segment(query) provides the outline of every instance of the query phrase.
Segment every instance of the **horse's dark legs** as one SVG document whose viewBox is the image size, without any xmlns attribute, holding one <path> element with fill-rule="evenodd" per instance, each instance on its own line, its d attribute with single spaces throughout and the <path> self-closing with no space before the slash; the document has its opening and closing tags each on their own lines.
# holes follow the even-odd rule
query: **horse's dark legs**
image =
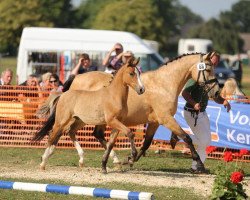
<svg viewBox="0 0 250 200">
<path fill-rule="evenodd" d="M 113 133 L 112 134 L 109 141 L 107 145 L 107 148 L 103 156 L 102 163 L 102 167 L 103 173 L 107 173 L 106 166 L 110 152 L 112 149 L 114 145 L 119 132 L 125 133 L 129 138 L 131 143 L 132 157 L 133 157 L 132 160 L 128 160 L 132 162 L 133 162 L 137 154 L 137 152 L 134 141 L 134 135 L 129 128 L 128 128 L 117 119 L 116 118 L 112 118 L 114 119 L 110 120 L 108 124 L 113 128 L 120 131 L 116 131 Z"/>
<path fill-rule="evenodd" d="M 145 136 L 142 147 L 141 147 L 139 152 L 135 160 L 136 161 L 138 161 L 143 154 L 144 154 L 151 144 L 155 133 L 159 125 L 160 124 L 155 123 L 157 124 L 154 124 L 152 123 L 148 125 Z"/>
<path fill-rule="evenodd" d="M 173 150 L 174 149 L 175 149 L 176 144 L 179 140 L 179 139 L 176 134 L 172 133 L 171 134 L 170 140 L 170 144 Z"/>
<path fill-rule="evenodd" d="M 165 121 L 167 123 L 163 123 L 164 126 L 168 128 L 175 134 L 183 140 L 188 146 L 191 152 L 192 158 L 193 160 L 197 162 L 197 171 L 204 172 L 205 172 L 205 168 L 204 165 L 201 160 L 200 157 L 195 149 L 194 144 L 193 146 L 192 140 L 188 134 L 181 128 L 174 118 L 174 117 L 171 116 L 165 119 Z"/>
<path fill-rule="evenodd" d="M 129 160 L 128 158 L 129 164 L 133 165 L 134 160 L 135 161 L 137 154 L 137 149 L 136 149 L 134 140 L 135 134 L 131 131 L 130 131 L 127 136 L 129 137 L 131 145 L 131 151 L 132 159 L 129 158 Z"/>
<path fill-rule="evenodd" d="M 107 172 L 106 166 L 108 161 L 108 158 L 113 147 L 115 143 L 117 137 L 119 133 L 119 131 L 113 131 L 111 135 L 109 141 L 106 146 L 106 147 L 102 160 L 102 172 L 106 174 Z"/>
<path fill-rule="evenodd" d="M 94 137 L 98 140 L 105 150 L 107 149 L 107 142 L 104 135 L 106 127 L 106 125 L 97 125 L 97 127 L 96 125 L 93 133 Z M 112 148 L 111 151 L 109 155 L 113 160 L 113 163 L 116 164 L 120 164 L 120 160 L 118 158 L 116 154 L 113 150 Z M 112 136 L 113 132 L 114 131 L 118 131 L 113 129 L 111 133 Z"/>
<path fill-rule="evenodd" d="M 107 142 L 104 135 L 105 129 L 106 129 L 106 125 L 96 125 L 93 132 L 94 137 L 98 140 L 103 147 L 104 148 L 106 149 L 107 148 L 106 144 L 107 146 Z"/>
</svg>

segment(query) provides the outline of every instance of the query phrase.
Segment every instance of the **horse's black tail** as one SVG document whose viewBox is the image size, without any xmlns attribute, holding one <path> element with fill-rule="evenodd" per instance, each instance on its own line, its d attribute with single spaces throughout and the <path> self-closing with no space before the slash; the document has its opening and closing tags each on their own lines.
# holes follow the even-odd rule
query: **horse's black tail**
<svg viewBox="0 0 250 200">
<path fill-rule="evenodd" d="M 60 97 L 59 95 L 54 101 L 53 110 L 52 108 L 51 113 L 49 117 L 43 126 L 40 131 L 38 131 L 32 139 L 32 141 L 39 141 L 43 139 L 46 135 L 49 135 L 49 133 L 52 129 L 55 122 L 55 119 L 56 107 Z"/>
<path fill-rule="evenodd" d="M 43 139 L 46 135 L 49 135 L 49 133 L 53 126 L 55 122 L 55 108 L 51 114 L 48 119 L 40 130 L 37 132 L 36 133 L 32 139 L 32 141 L 39 141 Z"/>
<path fill-rule="evenodd" d="M 68 91 L 71 85 L 75 78 L 75 75 L 70 75 L 69 77 L 65 82 L 63 86 L 63 92 L 64 92 Z"/>
</svg>

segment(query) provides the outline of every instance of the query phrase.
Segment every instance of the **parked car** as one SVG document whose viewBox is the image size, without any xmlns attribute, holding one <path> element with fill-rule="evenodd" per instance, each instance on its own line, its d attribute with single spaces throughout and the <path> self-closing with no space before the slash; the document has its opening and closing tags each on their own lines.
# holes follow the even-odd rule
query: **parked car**
<svg viewBox="0 0 250 200">
<path fill-rule="evenodd" d="M 223 86 L 225 82 L 228 78 L 235 78 L 235 74 L 234 73 L 228 64 L 229 63 L 225 60 L 220 60 L 220 61 L 216 67 L 215 68 L 215 75 L 218 80 L 220 87 L 224 87 Z"/>
<path fill-rule="evenodd" d="M 242 73 L 243 72 L 242 69 L 242 64 L 241 60 L 238 60 L 234 61 L 231 67 L 233 72 L 234 72 L 235 76 L 235 78 L 239 87 L 241 87 Z"/>
</svg>

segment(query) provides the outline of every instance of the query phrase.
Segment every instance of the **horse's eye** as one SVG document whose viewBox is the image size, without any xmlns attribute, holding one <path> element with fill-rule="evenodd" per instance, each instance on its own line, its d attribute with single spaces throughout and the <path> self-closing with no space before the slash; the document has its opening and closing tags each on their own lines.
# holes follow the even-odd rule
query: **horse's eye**
<svg viewBox="0 0 250 200">
<path fill-rule="evenodd" d="M 136 74 L 133 72 L 128 73 L 131 75 L 129 76 L 134 76 Z"/>
</svg>

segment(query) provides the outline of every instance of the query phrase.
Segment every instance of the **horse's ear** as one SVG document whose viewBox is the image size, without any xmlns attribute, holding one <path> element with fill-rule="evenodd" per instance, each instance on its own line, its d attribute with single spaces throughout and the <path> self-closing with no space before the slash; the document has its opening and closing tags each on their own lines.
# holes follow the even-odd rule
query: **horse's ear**
<svg viewBox="0 0 250 200">
<path fill-rule="evenodd" d="M 138 62 L 139 64 L 140 58 L 139 56 L 138 58 L 134 60 L 134 66 L 137 66 Z"/>
<path fill-rule="evenodd" d="M 207 53 L 204 57 L 204 60 L 210 60 L 210 59 L 216 52 L 211 51 L 212 52 Z"/>
<path fill-rule="evenodd" d="M 129 66 L 133 66 L 134 64 L 135 57 L 134 59 L 134 57 L 130 57 L 127 62 Z"/>
</svg>

